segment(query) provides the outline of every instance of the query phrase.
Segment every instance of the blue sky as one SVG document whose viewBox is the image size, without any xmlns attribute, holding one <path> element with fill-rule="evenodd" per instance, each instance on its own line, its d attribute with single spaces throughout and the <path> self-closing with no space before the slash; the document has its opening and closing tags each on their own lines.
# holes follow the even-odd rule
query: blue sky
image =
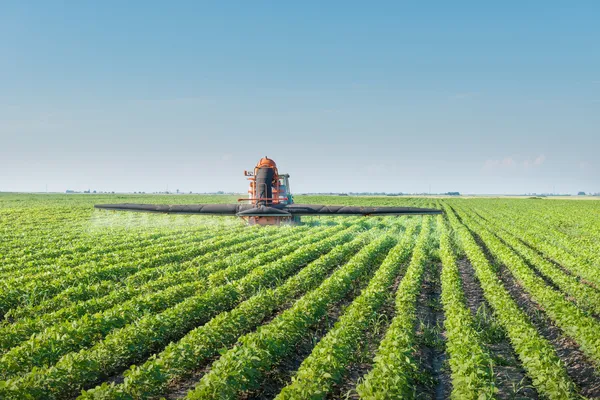
<svg viewBox="0 0 600 400">
<path fill-rule="evenodd" d="M 289 172 L 295 192 L 356 191 L 497 193 L 600 191 L 600 1 L 412 2 L 324 2 L 226 1 L 222 2 L 82 1 L 3 1 L 0 8 L 0 191 L 84 190 L 153 191 L 178 188 L 184 191 L 245 191 L 246 182 L 241 173 L 264 155 L 274 158 L 282 171 Z"/>
</svg>

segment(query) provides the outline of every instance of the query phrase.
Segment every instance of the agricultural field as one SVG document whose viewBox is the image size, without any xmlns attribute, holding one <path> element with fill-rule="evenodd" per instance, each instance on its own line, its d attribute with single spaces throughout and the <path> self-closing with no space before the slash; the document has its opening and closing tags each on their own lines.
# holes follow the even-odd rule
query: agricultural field
<svg viewBox="0 0 600 400">
<path fill-rule="evenodd" d="M 149 398 L 224 399 L 388 399 L 406 398 L 431 399 L 600 398 L 600 202 L 541 199 L 494 199 L 296 196 L 297 203 L 419 206 L 443 209 L 444 215 L 405 217 L 305 217 L 300 227 L 248 227 L 236 218 L 111 212 L 92 209 L 94 203 L 207 203 L 235 201 L 228 196 L 62 195 L 0 195 L 0 399 L 145 399 Z"/>
</svg>

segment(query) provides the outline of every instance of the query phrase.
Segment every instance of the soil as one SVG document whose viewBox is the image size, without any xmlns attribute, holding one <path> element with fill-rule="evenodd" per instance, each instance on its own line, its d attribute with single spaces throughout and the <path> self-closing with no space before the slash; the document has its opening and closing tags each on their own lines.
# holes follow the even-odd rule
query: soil
<svg viewBox="0 0 600 400">
<path fill-rule="evenodd" d="M 452 389 L 449 366 L 446 359 L 445 346 L 446 339 L 443 325 L 444 317 L 441 301 L 441 284 L 440 280 L 441 264 L 438 260 L 428 262 L 417 303 L 417 322 L 416 331 L 418 347 L 415 356 L 419 363 L 421 373 L 418 378 L 415 390 L 417 399 L 444 399 L 449 398 Z"/>
<path fill-rule="evenodd" d="M 521 257 L 523 261 L 537 276 L 543 279 L 545 283 L 556 291 L 561 292 L 567 300 L 568 300 L 576 306 L 577 306 L 576 299 L 571 296 L 567 293 L 562 290 L 547 277 L 540 272 L 536 267 L 536 266 L 532 264 L 527 260 L 525 258 Z M 497 238 L 501 241 L 516 254 L 521 254 L 511 246 L 502 240 L 503 239 Z M 595 318 L 599 318 L 600 316 L 594 312 L 589 314 Z M 564 271 L 563 267 L 560 269 Z"/>
<path fill-rule="evenodd" d="M 311 328 L 305 337 L 297 344 L 295 352 L 286 357 L 278 364 L 273 366 L 272 370 L 264 376 L 263 382 L 259 390 L 242 394 L 241 399 L 255 400 L 272 399 L 287 385 L 290 383 L 293 376 L 300 366 L 304 359 L 310 355 L 314 347 L 331 329 L 342 314 L 347 306 L 352 302 L 359 291 L 355 290 L 350 294 L 340 303 L 330 308 L 326 316 L 320 320 L 318 324 Z"/>
<path fill-rule="evenodd" d="M 555 325 L 540 306 L 534 302 L 527 292 L 521 287 L 508 268 L 501 263 L 497 263 L 479 236 L 472 232 L 473 236 L 484 251 L 488 260 L 496 265 L 498 276 L 511 296 L 528 316 L 540 334 L 553 345 L 559 358 L 564 362 L 569 376 L 577 386 L 581 395 L 592 398 L 600 398 L 600 375 L 596 370 L 593 363 L 579 348 L 576 342 L 562 334 L 561 330 Z"/>
<path fill-rule="evenodd" d="M 185 397 L 185 396 L 189 390 L 193 389 L 196 384 L 206 373 L 210 372 L 211 366 L 221 355 L 217 355 L 204 363 L 204 367 L 196 371 L 192 374 L 171 383 L 169 392 L 165 396 L 166 399 L 177 399 Z M 302 294 L 290 300 L 277 309 L 278 310 L 263 320 L 259 325 L 266 325 L 273 321 L 276 317 L 293 305 L 298 298 L 306 293 L 302 293 Z M 321 332 L 319 338 L 330 329 L 326 324 L 327 318 L 322 321 L 319 324 L 310 335 L 314 334 L 319 335 L 318 330 L 327 328 L 325 331 Z M 328 316 L 329 320 L 335 323 L 336 317 L 332 320 L 330 317 L 335 315 L 335 310 L 331 310 Z M 339 265 L 330 270 L 326 277 L 331 275 L 339 266 Z M 272 397 L 273 397 L 278 393 L 274 393 Z"/>
<path fill-rule="evenodd" d="M 485 345 L 495 362 L 494 369 L 495 382 L 498 389 L 497 397 L 501 399 L 513 399 L 517 398 L 528 399 L 538 399 L 537 392 L 533 389 L 531 381 L 519 361 L 505 333 L 496 322 L 491 308 L 485 300 L 483 291 L 478 281 L 473 268 L 468 260 L 464 259 L 457 262 L 466 299 L 467 305 L 476 321 L 481 321 L 479 329 L 488 331 L 481 334 L 486 341 Z"/>
<path fill-rule="evenodd" d="M 573 272 L 566 268 L 532 245 L 519 237 L 504 229 L 507 234 L 512 236 L 521 243 L 528 248 L 547 261 L 551 263 L 557 268 L 567 275 L 573 276 L 581 283 L 593 288 L 593 289 L 600 290 L 595 284 L 584 279 L 573 273 Z M 489 219 L 481 215 L 477 212 L 473 212 L 485 221 L 489 221 Z"/>
<path fill-rule="evenodd" d="M 359 399 L 356 387 L 361 379 L 373 368 L 373 360 L 380 344 L 384 337 L 386 332 L 394 317 L 395 313 L 395 304 L 394 300 L 397 289 L 406 271 L 407 265 L 402 268 L 402 273 L 397 276 L 391 289 L 388 298 L 378 313 L 378 318 L 370 328 L 362 348 L 358 350 L 361 354 L 358 361 L 353 363 L 348 366 L 346 375 L 341 383 L 335 386 L 329 397 L 333 399 Z"/>
<path fill-rule="evenodd" d="M 531 321 L 543 337 L 547 339 L 554 347 L 560 359 L 564 362 L 569 376 L 575 383 L 579 389 L 579 393 L 585 397 L 594 398 L 600 398 L 600 375 L 596 370 L 593 363 L 579 348 L 576 342 L 563 334 L 561 330 L 556 326 L 544 312 L 542 308 L 538 306 L 522 288 L 506 267 L 500 266 L 500 277 L 504 284 L 520 307 L 529 317 Z"/>
<path fill-rule="evenodd" d="M 205 368 L 199 370 L 188 376 L 183 379 L 171 382 L 170 389 L 167 393 L 157 398 L 164 398 L 169 400 L 174 399 L 180 399 L 185 397 L 188 391 L 192 390 L 198 382 L 204 375 L 210 371 L 210 365 L 218 358 L 216 357 L 213 359 L 208 361 Z"/>
<path fill-rule="evenodd" d="M 485 299 L 480 283 L 477 278 L 473 267 L 467 258 L 458 261 L 458 267 L 467 304 L 476 322 L 488 351 L 494 362 L 494 371 L 495 383 L 498 390 L 497 397 L 501 399 L 538 399 L 539 397 L 517 356 L 512 347 L 504 329 L 500 326 L 494 317 L 492 309 Z M 487 248 L 476 234 L 472 235 L 491 264 L 497 269 L 495 261 Z"/>
</svg>

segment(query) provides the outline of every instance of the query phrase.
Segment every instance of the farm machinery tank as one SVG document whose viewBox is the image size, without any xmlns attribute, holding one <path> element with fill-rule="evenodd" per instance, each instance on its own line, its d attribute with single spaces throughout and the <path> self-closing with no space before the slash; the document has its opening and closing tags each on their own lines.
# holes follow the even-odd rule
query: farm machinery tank
<svg viewBox="0 0 600 400">
<path fill-rule="evenodd" d="M 289 205 L 293 204 L 293 197 L 290 189 L 289 178 L 289 174 L 279 174 L 275 161 L 265 156 L 258 162 L 253 171 L 244 171 L 244 175 L 247 176 L 250 182 L 247 199 L 238 199 L 238 202 L 247 202 L 247 204 L 254 204 L 255 207 L 241 212 L 237 214 L 251 225 L 257 224 L 262 225 L 277 225 L 291 222 L 296 223 L 300 223 L 300 217 L 287 213 L 289 215 L 283 215 L 284 211 L 276 208 L 281 205 Z M 274 215 L 266 215 L 270 213 Z"/>
<path fill-rule="evenodd" d="M 212 215 L 237 216 L 245 220 L 249 225 L 275 225 L 295 223 L 300 223 L 300 216 L 329 215 L 345 216 L 358 215 L 368 216 L 385 215 L 422 215 L 441 214 L 442 211 L 435 209 L 407 207 L 376 207 L 300 204 L 295 204 L 291 193 L 288 174 L 280 174 L 274 160 L 264 157 L 258 162 L 253 171 L 244 171 L 249 181 L 248 197 L 238 199 L 238 204 L 192 204 L 174 205 L 152 204 L 98 204 L 95 208 L 108 210 L 150 212 L 182 214 L 201 214 Z"/>
</svg>

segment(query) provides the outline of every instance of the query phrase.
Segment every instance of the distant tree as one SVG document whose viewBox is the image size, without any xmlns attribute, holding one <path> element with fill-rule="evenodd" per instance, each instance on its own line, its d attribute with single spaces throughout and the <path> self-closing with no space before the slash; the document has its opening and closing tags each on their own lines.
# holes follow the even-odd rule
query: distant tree
<svg viewBox="0 0 600 400">
<path fill-rule="evenodd" d="M 579 194 L 577 195 L 584 196 L 587 194 L 585 192 L 581 191 L 577 193 Z"/>
</svg>

